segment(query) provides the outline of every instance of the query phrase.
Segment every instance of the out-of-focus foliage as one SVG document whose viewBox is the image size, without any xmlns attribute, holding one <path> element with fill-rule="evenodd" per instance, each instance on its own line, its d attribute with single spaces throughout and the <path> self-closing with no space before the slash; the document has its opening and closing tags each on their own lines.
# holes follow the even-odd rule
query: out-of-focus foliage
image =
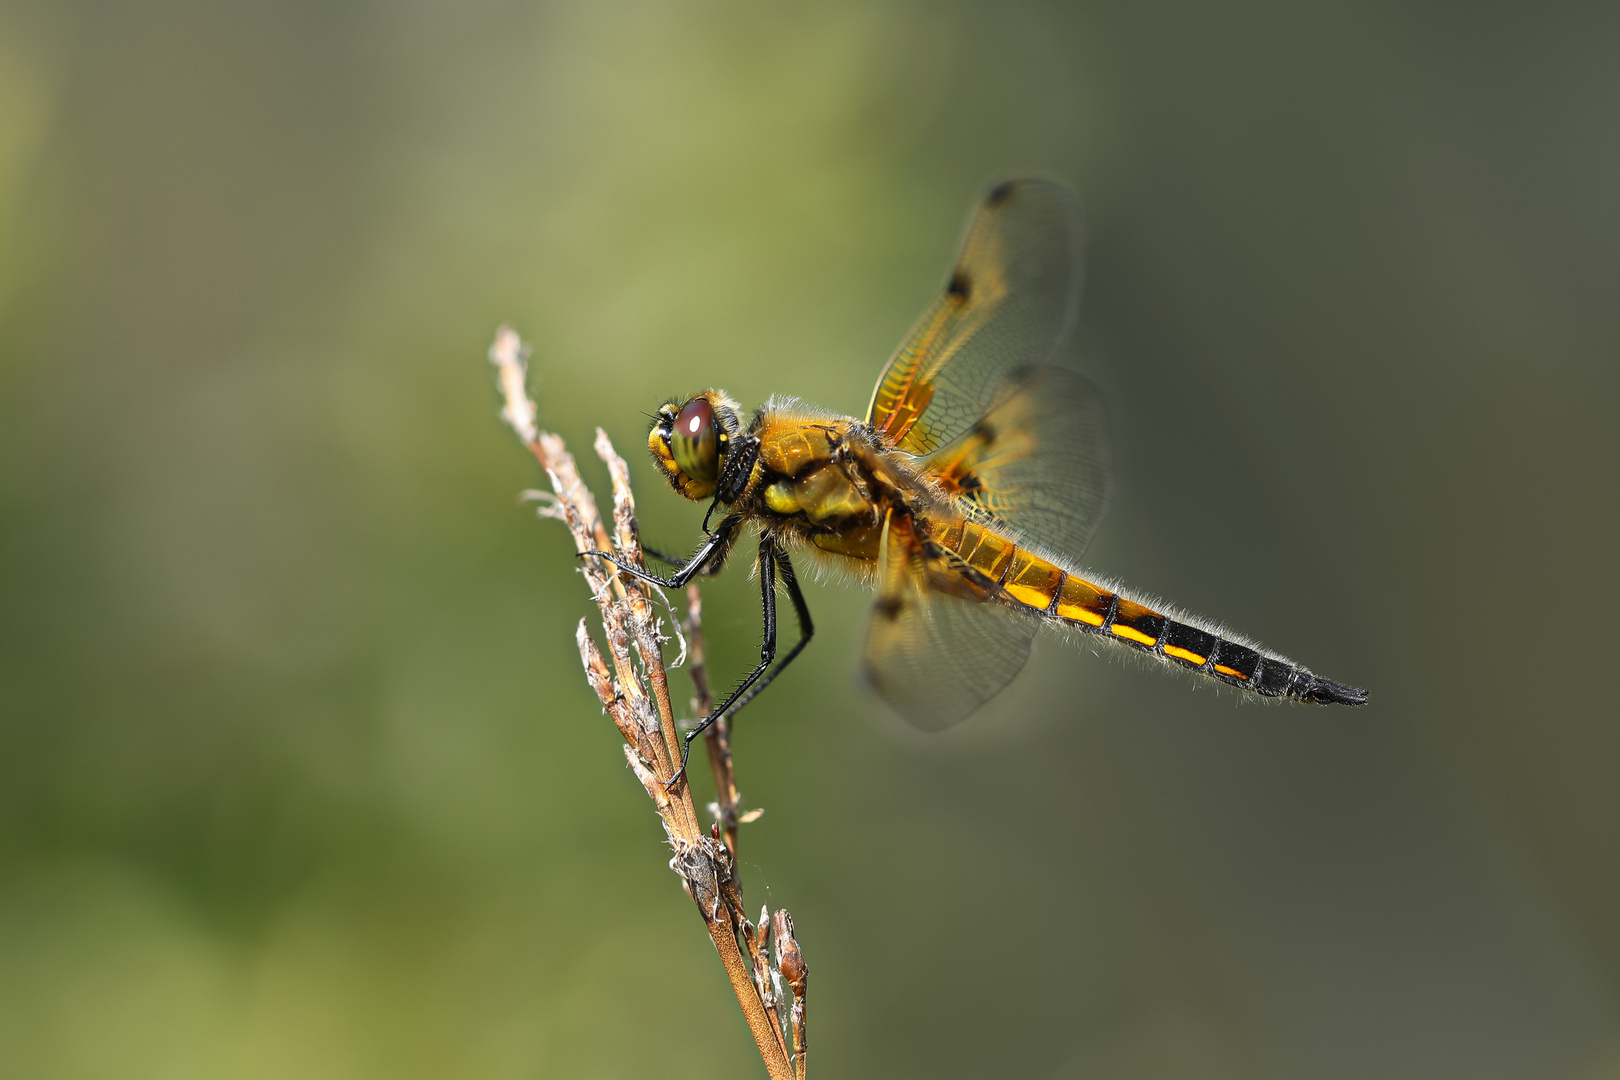
<svg viewBox="0 0 1620 1080">
<path fill-rule="evenodd" d="M 658 829 L 579 673 L 571 634 L 589 607 L 561 530 L 516 502 L 540 477 L 498 421 L 483 349 L 502 320 L 532 339 L 541 415 L 583 452 L 598 422 L 631 454 L 661 397 L 719 384 L 749 404 L 778 392 L 857 412 L 890 348 L 938 283 L 964 213 L 987 179 L 1031 170 L 1068 178 L 1084 193 L 1093 230 L 1081 352 L 1114 404 L 1120 497 L 1087 561 L 1372 690 L 1362 712 L 1254 707 L 1053 642 L 987 714 L 938 739 L 903 732 L 850 682 L 864 596 L 836 585 L 811 587 L 822 636 L 738 726 L 739 777 L 764 819 L 743 833 L 749 899 L 792 908 L 811 969 L 815 1071 L 845 1077 L 1594 1078 L 1620 1070 L 1620 789 L 1611 680 L 1620 261 L 1620 8 L 1601 5 L 788 3 L 36 3 L 0 6 L 0 1075 L 44 1078 L 757 1076 L 758 1066 L 706 938 L 663 860 Z M 717 676 L 748 662 L 758 607 L 741 566 L 708 592 Z M 644 529 L 662 547 L 689 543 L 699 516 L 640 471 Z"/>
</svg>

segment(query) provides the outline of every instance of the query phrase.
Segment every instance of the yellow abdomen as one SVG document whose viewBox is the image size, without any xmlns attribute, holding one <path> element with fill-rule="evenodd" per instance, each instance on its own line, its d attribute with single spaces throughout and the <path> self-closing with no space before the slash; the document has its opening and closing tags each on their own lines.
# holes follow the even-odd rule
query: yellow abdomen
<svg viewBox="0 0 1620 1080">
<path fill-rule="evenodd" d="M 988 580 L 1001 595 L 1035 611 L 1087 627 L 1101 629 L 1125 641 L 1149 648 L 1156 646 L 1166 620 L 1162 615 L 1088 582 L 1016 545 L 1013 541 L 976 522 L 963 520 L 953 522 L 934 538 L 934 542 L 954 554 Z"/>
</svg>

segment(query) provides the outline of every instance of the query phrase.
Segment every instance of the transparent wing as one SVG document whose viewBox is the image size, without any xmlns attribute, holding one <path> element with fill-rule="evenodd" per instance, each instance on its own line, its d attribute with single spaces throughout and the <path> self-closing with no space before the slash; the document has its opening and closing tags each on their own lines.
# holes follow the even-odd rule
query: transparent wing
<svg viewBox="0 0 1620 1080">
<path fill-rule="evenodd" d="M 966 517 L 996 526 L 1021 544 L 1078 559 L 1089 543 L 1109 504 L 1112 489 L 1111 448 L 1105 402 L 1096 386 L 1075 372 L 1053 367 L 1037 367 L 1009 373 L 993 406 L 968 430 L 929 456 L 923 464 Z"/>
<path fill-rule="evenodd" d="M 1015 180 L 996 186 L 986 197 L 974 217 L 945 290 L 925 312 L 891 360 L 875 388 L 866 420 L 895 447 L 918 455 L 929 453 L 966 432 L 988 410 L 1008 371 L 1049 363 L 1070 333 L 1075 319 L 1081 282 L 1081 225 L 1077 200 L 1067 188 L 1044 180 Z"/>
<path fill-rule="evenodd" d="M 941 558 L 927 556 L 907 524 L 892 516 L 886 521 L 880 551 L 879 596 L 869 617 L 862 661 L 866 679 L 885 703 L 914 726 L 931 731 L 943 730 L 966 718 L 1007 685 L 1025 665 L 1039 622 L 991 600 Z"/>
</svg>

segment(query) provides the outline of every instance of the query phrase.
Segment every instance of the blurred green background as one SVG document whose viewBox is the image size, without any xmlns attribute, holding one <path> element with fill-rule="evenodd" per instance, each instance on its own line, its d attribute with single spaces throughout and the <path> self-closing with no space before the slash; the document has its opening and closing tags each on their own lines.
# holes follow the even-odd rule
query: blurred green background
<svg viewBox="0 0 1620 1080">
<path fill-rule="evenodd" d="M 1620 1076 L 1620 731 L 1614 701 L 1616 395 L 1620 349 L 1620 7 L 1612 4 L 1153 3 L 386 3 L 6 2 L 0 8 L 0 1076 L 66 1078 L 746 1077 L 763 1075 L 706 936 L 668 869 L 659 827 L 581 677 L 571 635 L 589 607 L 562 529 L 517 502 L 541 477 L 501 423 L 484 349 L 501 321 L 531 339 L 541 418 L 583 454 L 598 423 L 635 459 L 648 539 L 674 549 L 693 542 L 700 512 L 661 487 L 637 447 L 660 398 L 718 384 L 751 406 L 775 391 L 858 412 L 886 355 L 940 282 L 967 209 L 988 179 L 1032 171 L 1068 178 L 1086 199 L 1090 236 L 1081 354 L 1114 407 L 1119 493 L 1087 564 L 1229 624 L 1373 694 L 1365 711 L 1258 707 L 1053 641 L 989 711 L 940 738 L 905 731 L 854 687 L 852 658 L 867 598 L 837 584 L 810 588 L 821 635 L 799 666 L 742 718 L 736 740 L 744 797 L 768 813 L 743 833 L 747 899 L 792 910 L 810 967 L 813 1074 L 829 1077 L 1600 1079 Z M 740 567 L 707 593 L 716 676 L 743 669 L 754 647 L 758 601 Z"/>
</svg>

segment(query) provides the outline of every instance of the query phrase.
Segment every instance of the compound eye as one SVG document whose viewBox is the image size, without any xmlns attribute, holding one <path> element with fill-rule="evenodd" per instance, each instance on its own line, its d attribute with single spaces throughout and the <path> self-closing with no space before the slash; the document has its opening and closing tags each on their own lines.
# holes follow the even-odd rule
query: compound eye
<svg viewBox="0 0 1620 1080">
<path fill-rule="evenodd" d="M 675 417 L 670 438 L 670 448 L 676 464 L 688 476 L 700 482 L 709 483 L 717 480 L 719 471 L 719 453 L 714 411 L 704 398 L 694 398 L 685 405 Z"/>
</svg>

